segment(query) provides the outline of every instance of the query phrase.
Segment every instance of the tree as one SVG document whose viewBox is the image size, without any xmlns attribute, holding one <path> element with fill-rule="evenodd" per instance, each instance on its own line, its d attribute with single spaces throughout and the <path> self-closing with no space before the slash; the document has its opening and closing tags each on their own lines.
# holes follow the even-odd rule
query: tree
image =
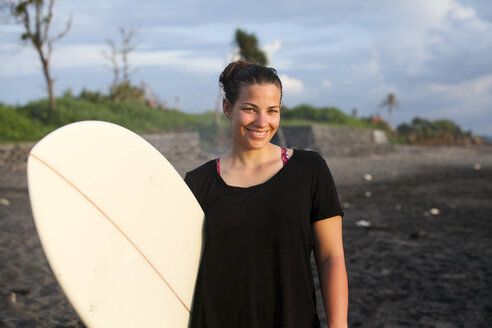
<svg viewBox="0 0 492 328">
<path fill-rule="evenodd" d="M 102 56 L 103 54 L 104 58 L 110 62 L 111 68 L 113 72 L 113 80 L 111 86 L 112 91 L 117 86 L 119 82 L 120 70 L 118 59 L 118 49 L 114 41 L 107 39 L 106 42 L 107 43 L 110 50 L 110 53 L 105 52 L 107 51 L 102 51 Z"/>
<path fill-rule="evenodd" d="M 241 58 L 242 58 L 248 61 L 257 63 L 263 65 L 267 65 L 267 57 L 265 53 L 258 47 L 258 41 L 254 33 L 249 34 L 241 29 L 236 29 L 234 42 L 239 48 Z"/>
<path fill-rule="evenodd" d="M 396 97 L 393 93 L 389 93 L 383 102 L 381 103 L 380 108 L 388 107 L 387 108 L 389 116 L 389 121 L 391 126 L 393 126 L 392 117 L 392 115 L 393 109 L 397 109 L 399 105 L 399 104 L 396 99 Z"/>
<path fill-rule="evenodd" d="M 113 74 L 113 79 L 111 87 L 111 95 L 114 100 L 119 100 L 130 99 L 134 96 L 138 95 L 140 98 L 140 93 L 136 92 L 136 87 L 133 87 L 130 82 L 130 75 L 134 72 L 130 72 L 130 67 L 128 57 L 130 53 L 136 49 L 136 45 L 134 40 L 136 33 L 134 28 L 127 29 L 121 26 L 119 29 L 121 40 L 119 46 L 111 39 L 106 40 L 109 48 L 109 52 L 103 51 L 102 53 L 105 59 L 110 63 Z"/>
<path fill-rule="evenodd" d="M 21 39 L 31 43 L 39 55 L 42 66 L 43 73 L 46 81 L 50 104 L 51 111 L 56 111 L 56 106 L 53 89 L 53 85 L 54 81 L 50 72 L 50 65 L 51 55 L 53 51 L 53 44 L 65 36 L 71 28 L 72 16 L 67 20 L 65 29 L 60 33 L 54 37 L 49 37 L 49 31 L 53 16 L 54 0 L 50 0 L 46 8 L 44 0 L 24 0 L 17 1 L 11 5 L 11 14 L 23 25 L 24 29 Z"/>
<path fill-rule="evenodd" d="M 123 66 L 123 83 L 129 82 L 129 78 L 130 74 L 128 59 L 128 54 L 136 49 L 136 45 L 134 41 L 134 36 L 135 38 L 136 33 L 135 29 L 131 28 L 132 29 L 125 29 L 124 27 L 120 27 L 121 43 L 120 53 L 121 55 Z"/>
</svg>

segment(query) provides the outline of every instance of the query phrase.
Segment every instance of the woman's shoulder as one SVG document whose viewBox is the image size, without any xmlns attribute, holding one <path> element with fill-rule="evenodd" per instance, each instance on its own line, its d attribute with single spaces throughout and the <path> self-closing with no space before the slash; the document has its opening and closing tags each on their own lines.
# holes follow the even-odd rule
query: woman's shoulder
<svg viewBox="0 0 492 328">
<path fill-rule="evenodd" d="M 214 175 L 216 169 L 215 162 L 215 158 L 186 173 L 184 180 L 202 207 L 205 208 L 206 200 L 207 200 L 208 190 L 213 189 L 213 182 L 217 180 Z"/>
<path fill-rule="evenodd" d="M 194 179 L 199 178 L 203 178 L 207 175 L 211 173 L 211 169 L 216 167 L 216 159 L 213 159 L 208 161 L 196 168 L 186 173 L 185 179 L 187 178 Z"/>
<path fill-rule="evenodd" d="M 301 149 L 294 149 L 293 156 L 297 159 L 295 160 L 304 164 L 317 165 L 317 164 L 325 162 L 325 161 L 321 155 L 317 152 L 313 150 Z"/>
</svg>

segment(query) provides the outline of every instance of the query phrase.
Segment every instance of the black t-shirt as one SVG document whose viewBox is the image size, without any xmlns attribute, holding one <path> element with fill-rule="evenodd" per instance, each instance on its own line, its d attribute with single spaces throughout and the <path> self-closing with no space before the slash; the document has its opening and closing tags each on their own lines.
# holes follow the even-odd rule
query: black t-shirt
<svg viewBox="0 0 492 328">
<path fill-rule="evenodd" d="M 199 202 L 205 214 L 205 243 L 194 295 L 191 327 L 226 328 L 250 328 L 263 327 L 302 328 L 319 327 L 310 258 L 313 245 L 311 224 L 315 221 L 343 214 L 332 177 L 324 159 L 314 151 L 296 150 L 283 168 L 267 181 L 261 184 L 246 188 L 227 185 L 217 172 L 214 159 L 186 174 L 185 180 Z"/>
</svg>

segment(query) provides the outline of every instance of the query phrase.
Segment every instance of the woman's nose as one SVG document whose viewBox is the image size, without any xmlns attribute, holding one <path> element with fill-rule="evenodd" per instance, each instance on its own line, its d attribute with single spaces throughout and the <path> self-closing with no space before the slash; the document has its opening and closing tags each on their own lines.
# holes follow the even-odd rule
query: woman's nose
<svg viewBox="0 0 492 328">
<path fill-rule="evenodd" d="M 259 111 L 260 112 L 257 112 L 255 121 L 255 125 L 261 127 L 267 126 L 267 119 L 266 114 Z"/>
</svg>

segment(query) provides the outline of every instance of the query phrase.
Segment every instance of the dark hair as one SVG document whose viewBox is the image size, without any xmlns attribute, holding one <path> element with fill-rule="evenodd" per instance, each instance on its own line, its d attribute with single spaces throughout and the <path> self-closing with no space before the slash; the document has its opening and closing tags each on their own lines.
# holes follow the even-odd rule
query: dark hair
<svg viewBox="0 0 492 328">
<path fill-rule="evenodd" d="M 229 64 L 220 75 L 219 84 L 223 89 L 225 94 L 225 98 L 233 105 L 239 96 L 240 86 L 247 85 L 270 83 L 276 85 L 280 90 L 282 99 L 282 85 L 275 69 L 263 66 L 259 64 L 249 62 L 243 59 L 241 59 Z"/>
</svg>

